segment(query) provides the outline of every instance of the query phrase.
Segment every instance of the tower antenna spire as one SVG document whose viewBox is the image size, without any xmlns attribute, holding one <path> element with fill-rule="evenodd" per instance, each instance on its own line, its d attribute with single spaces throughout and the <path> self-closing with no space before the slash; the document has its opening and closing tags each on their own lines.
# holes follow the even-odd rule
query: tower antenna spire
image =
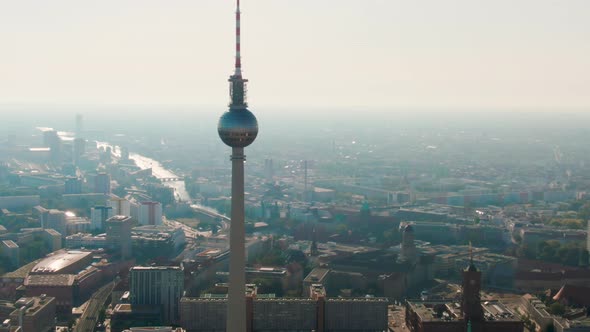
<svg viewBox="0 0 590 332">
<path fill-rule="evenodd" d="M 246 97 L 247 87 L 246 87 L 248 80 L 242 77 L 241 62 L 241 31 L 240 22 L 241 24 L 240 0 L 236 0 L 236 19 L 235 42 L 235 66 L 234 73 L 229 77 L 230 87 L 230 96 L 231 100 L 230 107 L 234 109 L 242 109 L 247 107 Z"/>
<path fill-rule="evenodd" d="M 240 13 L 241 15 L 240 8 L 240 0 L 237 0 L 236 15 L 236 36 L 235 43 L 236 41 L 236 46 L 235 53 L 236 51 L 235 60 L 235 75 L 237 76 L 241 76 L 241 63 L 240 44 L 241 40 L 240 39 Z"/>
</svg>

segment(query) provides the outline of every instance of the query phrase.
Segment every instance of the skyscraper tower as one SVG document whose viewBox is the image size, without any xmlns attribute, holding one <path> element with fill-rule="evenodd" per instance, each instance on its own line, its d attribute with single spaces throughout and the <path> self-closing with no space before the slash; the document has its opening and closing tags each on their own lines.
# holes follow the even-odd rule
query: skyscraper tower
<svg viewBox="0 0 590 332">
<path fill-rule="evenodd" d="M 80 113 L 76 114 L 76 131 L 75 133 L 77 138 L 80 138 L 82 134 L 83 128 L 83 118 L 82 114 L 78 114 Z"/>
<path fill-rule="evenodd" d="M 244 148 L 254 141 L 258 132 L 258 126 L 256 118 L 247 108 L 246 95 L 246 86 L 247 80 L 242 77 L 241 66 L 240 41 L 240 1 L 237 0 L 236 19 L 236 44 L 235 67 L 234 73 L 229 77 L 231 100 L 228 111 L 221 116 L 218 125 L 218 133 L 222 141 L 232 148 L 232 194 L 230 240 L 230 254 L 228 304 L 228 311 L 226 325 L 226 330 L 234 332 L 241 331 L 246 331 L 245 263 L 245 236 L 244 213 L 244 163 L 245 159 Z"/>
</svg>

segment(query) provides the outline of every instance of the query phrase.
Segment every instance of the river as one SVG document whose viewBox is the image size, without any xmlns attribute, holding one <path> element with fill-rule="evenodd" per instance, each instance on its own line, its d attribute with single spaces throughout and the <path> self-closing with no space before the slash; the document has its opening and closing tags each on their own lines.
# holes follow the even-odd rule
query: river
<svg viewBox="0 0 590 332">
<path fill-rule="evenodd" d="M 151 168 L 153 176 L 159 179 L 181 178 L 173 172 L 167 169 L 156 160 L 136 153 L 129 153 L 129 159 L 133 160 L 136 165 L 142 170 Z M 177 201 L 186 202 L 190 202 L 191 198 L 186 188 L 184 181 L 166 181 L 161 183 L 166 186 L 174 189 L 174 194 Z M 119 146 L 114 146 L 106 142 L 102 142 L 96 141 L 98 148 L 105 147 L 103 148 L 110 147 L 114 156 L 120 157 L 121 154 Z"/>
</svg>

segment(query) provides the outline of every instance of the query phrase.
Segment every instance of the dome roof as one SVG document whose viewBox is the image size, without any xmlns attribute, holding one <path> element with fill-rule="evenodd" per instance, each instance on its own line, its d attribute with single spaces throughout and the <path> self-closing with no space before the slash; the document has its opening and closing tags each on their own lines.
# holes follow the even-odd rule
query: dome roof
<svg viewBox="0 0 590 332">
<path fill-rule="evenodd" d="M 245 147 L 251 144 L 255 139 L 258 133 L 258 125 L 257 120 L 253 113 L 245 108 L 230 108 L 230 110 L 224 113 L 219 120 L 218 125 L 218 133 L 222 141 L 227 145 L 231 147 Z"/>
</svg>

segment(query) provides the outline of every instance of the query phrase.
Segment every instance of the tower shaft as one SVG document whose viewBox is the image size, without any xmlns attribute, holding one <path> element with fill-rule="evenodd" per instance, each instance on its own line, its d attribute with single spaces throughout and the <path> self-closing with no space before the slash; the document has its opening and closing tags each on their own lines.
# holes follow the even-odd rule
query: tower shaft
<svg viewBox="0 0 590 332">
<path fill-rule="evenodd" d="M 245 231 L 244 208 L 244 165 L 245 157 L 243 148 L 233 147 L 231 159 L 232 163 L 232 191 L 231 214 L 230 241 L 229 287 L 228 298 L 228 311 L 226 329 L 228 331 L 246 331 L 246 309 L 245 286 Z"/>
</svg>

